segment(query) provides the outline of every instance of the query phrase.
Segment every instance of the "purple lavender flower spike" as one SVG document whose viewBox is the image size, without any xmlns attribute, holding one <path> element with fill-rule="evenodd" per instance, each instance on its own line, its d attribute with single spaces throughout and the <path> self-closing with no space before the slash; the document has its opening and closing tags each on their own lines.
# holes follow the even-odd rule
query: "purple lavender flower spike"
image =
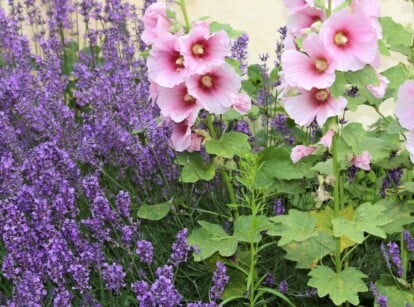
<svg viewBox="0 0 414 307">
<path fill-rule="evenodd" d="M 177 233 L 176 240 L 173 244 L 172 247 L 172 252 L 169 260 L 176 268 L 180 263 L 184 263 L 188 261 L 187 260 L 188 254 L 191 249 L 191 248 L 187 243 L 188 230 L 185 228 L 183 229 Z"/>
<path fill-rule="evenodd" d="M 140 257 L 140 261 L 147 264 L 151 264 L 153 260 L 153 246 L 151 242 L 145 240 L 141 240 L 136 242 L 136 254 Z"/>
<path fill-rule="evenodd" d="M 413 252 L 414 252 L 414 239 L 410 232 L 408 230 L 404 230 L 403 233 L 403 237 L 406 243 L 406 247 L 408 251 Z"/>
<path fill-rule="evenodd" d="M 124 279 L 126 275 L 123 270 L 122 266 L 116 263 L 111 264 L 111 265 L 107 263 L 104 263 L 102 269 L 102 277 L 105 284 L 105 286 L 108 290 L 112 290 L 118 292 L 120 289 L 125 287 Z"/>
<path fill-rule="evenodd" d="M 226 267 L 223 263 L 217 261 L 216 266 L 216 270 L 213 275 L 212 284 L 211 288 L 210 289 L 210 299 L 213 300 L 220 300 L 224 291 L 225 288 L 229 281 L 229 276 L 225 273 L 227 272 Z"/>
</svg>

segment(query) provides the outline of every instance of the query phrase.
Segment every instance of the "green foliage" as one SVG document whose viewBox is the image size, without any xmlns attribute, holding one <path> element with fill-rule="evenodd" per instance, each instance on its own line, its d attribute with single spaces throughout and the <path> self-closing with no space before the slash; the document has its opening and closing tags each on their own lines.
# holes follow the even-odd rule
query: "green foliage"
<svg viewBox="0 0 414 307">
<path fill-rule="evenodd" d="M 213 154 L 223 158 L 227 158 L 232 159 L 235 155 L 242 156 L 246 152 L 250 152 L 250 145 L 248 141 L 248 136 L 245 134 L 237 132 L 230 132 L 223 134 L 219 140 L 213 139 L 208 140 L 205 144 L 206 150 L 209 154 Z"/>
<path fill-rule="evenodd" d="M 414 304 L 414 294 L 413 289 L 409 289 L 405 288 L 400 285 L 397 285 L 394 279 L 390 276 L 382 275 L 379 281 L 376 282 L 375 285 L 379 294 L 387 297 L 388 306 L 406 306 Z M 374 306 L 378 306 L 376 301 Z M 410 288 L 412 287 L 409 284 L 408 286 Z"/>
<path fill-rule="evenodd" d="M 167 216 L 171 208 L 172 204 L 169 202 L 163 202 L 165 203 L 161 203 L 153 205 L 147 205 L 145 204 L 140 207 L 138 211 L 137 216 L 140 218 L 149 220 L 156 221 L 160 220 Z"/>
<path fill-rule="evenodd" d="M 309 286 L 314 287 L 318 290 L 318 295 L 321 297 L 328 295 L 335 305 L 341 305 L 342 303 L 349 302 L 355 305 L 359 304 L 358 292 L 366 292 L 368 289 L 362 279 L 367 276 L 355 268 L 349 267 L 336 274 L 333 270 L 326 266 L 319 266 L 312 270 L 311 270 L 309 274 L 311 278 L 308 283 Z"/>
<path fill-rule="evenodd" d="M 394 49 L 399 46 L 409 47 L 412 43 L 413 34 L 409 31 L 399 23 L 395 22 L 391 17 L 385 16 L 387 17 L 379 17 L 379 21 L 382 28 L 382 33 L 385 41 L 390 49 Z"/>
<path fill-rule="evenodd" d="M 387 89 L 384 98 L 395 97 L 397 96 L 397 92 L 399 88 L 403 83 L 405 80 L 409 79 L 409 72 L 404 64 L 400 63 L 396 65 L 389 68 L 383 72 L 382 73 L 383 77 L 384 76 L 390 81 L 388 85 L 387 84 Z"/>
<path fill-rule="evenodd" d="M 205 180 L 207 181 L 213 179 L 215 175 L 215 169 L 214 162 L 206 163 L 202 158 L 199 153 L 182 153 L 178 155 L 176 160 L 178 164 L 183 166 L 181 174 L 181 178 L 182 182 L 187 183 L 192 183 L 196 182 L 200 180 Z"/>
<path fill-rule="evenodd" d="M 414 216 L 411 215 L 414 213 L 414 206 L 409 205 L 405 203 L 399 202 L 395 202 L 391 200 L 384 199 L 376 203 L 386 208 L 383 215 L 390 217 L 392 221 L 386 224 L 381 227 L 387 234 L 397 233 L 404 230 L 404 225 L 410 224 L 414 222 Z"/>
<path fill-rule="evenodd" d="M 380 204 L 372 205 L 369 203 L 364 203 L 357 207 L 354 216 L 352 220 L 342 217 L 337 217 L 332 220 L 334 235 L 338 237 L 346 236 L 351 240 L 357 243 L 362 243 L 364 240 L 364 232 L 383 238 L 386 238 L 386 232 L 380 227 L 392 222 L 392 218 L 384 214 L 386 208 Z"/>
<path fill-rule="evenodd" d="M 314 237 L 318 235 L 318 233 L 315 229 L 316 223 L 316 219 L 312 216 L 306 212 L 298 211 L 300 210 L 291 209 L 287 215 L 282 215 L 274 217 L 268 219 L 275 224 L 272 228 L 268 230 L 268 235 L 275 236 L 281 236 L 281 237 L 277 245 L 282 246 L 294 241 L 299 242 L 306 240 L 309 238 Z"/>
<path fill-rule="evenodd" d="M 248 216 L 240 216 L 235 220 L 234 227 L 234 237 L 238 239 L 238 241 L 245 242 L 254 242 L 259 243 L 262 238 L 261 232 L 270 229 L 272 226 L 267 217 L 265 216 L 256 216 L 254 217 L 250 215 Z"/>
<path fill-rule="evenodd" d="M 243 34 L 243 32 L 241 31 L 236 30 L 228 24 L 224 23 L 221 23 L 214 21 L 210 23 L 210 32 L 214 33 L 215 32 L 222 30 L 224 30 L 228 35 L 230 39 L 234 39 L 237 38 Z"/>
</svg>

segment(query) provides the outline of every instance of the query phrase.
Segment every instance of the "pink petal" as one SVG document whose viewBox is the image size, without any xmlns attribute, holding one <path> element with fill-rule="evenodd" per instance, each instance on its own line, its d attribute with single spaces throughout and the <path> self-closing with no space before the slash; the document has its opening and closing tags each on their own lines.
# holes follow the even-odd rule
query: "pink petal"
<svg viewBox="0 0 414 307">
<path fill-rule="evenodd" d="M 307 7 L 300 10 L 289 16 L 287 23 L 287 28 L 294 36 L 301 35 L 315 23 L 315 22 L 320 21 L 325 19 L 325 14 L 323 10 L 317 8 L 311 7 Z"/>
<path fill-rule="evenodd" d="M 372 158 L 368 151 L 364 151 L 361 155 L 354 156 L 352 160 L 351 159 L 351 164 L 361 169 L 368 171 L 371 169 L 370 164 L 370 162 Z"/>
<path fill-rule="evenodd" d="M 353 0 L 351 4 L 351 7 L 353 11 L 357 12 L 361 12 L 370 17 L 379 17 L 380 15 L 380 8 L 379 4 L 377 0 Z"/>
<path fill-rule="evenodd" d="M 196 151 L 200 151 L 202 142 L 203 142 L 204 138 L 200 135 L 196 133 L 192 133 L 191 136 L 191 142 L 189 148 L 188 146 L 188 151 L 191 152 Z"/>
<path fill-rule="evenodd" d="M 172 134 L 171 138 L 172 144 L 175 150 L 180 152 L 183 151 L 187 150 L 191 145 L 191 124 L 190 126 L 187 120 L 184 121 L 180 123 L 172 123 Z"/>
<path fill-rule="evenodd" d="M 251 102 L 251 98 L 245 93 L 243 92 L 236 95 L 235 95 L 232 107 L 241 114 L 243 115 L 249 112 L 251 108 L 252 103 Z"/>
<path fill-rule="evenodd" d="M 328 148 L 329 149 L 331 148 L 333 136 L 335 135 L 336 131 L 332 129 L 329 129 L 324 136 L 322 136 L 318 143 Z"/>
<path fill-rule="evenodd" d="M 414 129 L 414 80 L 407 80 L 399 87 L 396 103 L 396 108 L 395 113 L 402 127 L 410 130 Z"/>
<path fill-rule="evenodd" d="M 376 98 L 380 99 L 384 97 L 389 81 L 387 78 L 382 75 L 378 73 L 377 72 L 377 76 L 380 82 L 381 83 L 377 86 L 371 85 L 367 85 L 366 87 Z"/>
<path fill-rule="evenodd" d="M 407 136 L 407 139 L 406 148 L 410 154 L 410 159 L 413 164 L 414 162 L 414 130 L 411 130 Z"/>
<path fill-rule="evenodd" d="M 314 146 L 312 146 L 298 145 L 294 147 L 291 152 L 291 156 L 290 156 L 293 163 L 297 163 L 298 162 L 303 158 L 310 155 L 311 154 L 318 148 Z"/>
<path fill-rule="evenodd" d="M 162 2 L 156 2 L 149 6 L 145 12 L 142 19 L 144 24 L 144 31 L 142 32 L 141 39 L 144 43 L 149 44 L 153 43 L 160 37 L 169 32 L 169 29 L 171 25 L 170 21 L 166 15 L 166 4 Z"/>
</svg>

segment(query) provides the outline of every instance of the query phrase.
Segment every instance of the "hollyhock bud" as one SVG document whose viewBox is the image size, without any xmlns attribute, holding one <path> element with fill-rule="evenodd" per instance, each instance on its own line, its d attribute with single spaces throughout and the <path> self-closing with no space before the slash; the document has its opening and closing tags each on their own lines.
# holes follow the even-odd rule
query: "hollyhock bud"
<svg viewBox="0 0 414 307">
<path fill-rule="evenodd" d="M 297 163 L 298 162 L 303 158 L 308 156 L 312 154 L 317 148 L 316 146 L 308 146 L 302 145 L 298 145 L 293 148 L 292 147 L 291 155 L 292 156 L 290 156 L 293 163 Z"/>
<path fill-rule="evenodd" d="M 169 28 L 171 27 L 171 23 L 166 14 L 167 9 L 165 2 L 156 2 L 148 7 L 144 14 L 142 19 L 144 24 L 144 31 L 142 32 L 141 39 L 145 44 L 152 44 L 159 38 L 169 32 Z"/>
<path fill-rule="evenodd" d="M 239 93 L 234 96 L 233 108 L 241 114 L 243 115 L 249 112 L 250 109 L 252 104 L 251 101 L 251 99 L 246 93 L 242 92 L 243 93 Z"/>
<path fill-rule="evenodd" d="M 364 151 L 361 155 L 357 155 L 352 158 L 351 163 L 354 166 L 364 170 L 368 171 L 371 169 L 370 164 L 370 162 L 372 158 L 368 151 Z"/>
<path fill-rule="evenodd" d="M 385 77 L 380 74 L 377 73 L 377 76 L 379 80 L 379 85 L 367 85 L 366 88 L 370 91 L 372 95 L 379 99 L 383 98 L 385 94 L 389 80 Z"/>
<path fill-rule="evenodd" d="M 331 148 L 333 136 L 335 135 L 336 131 L 329 129 L 324 136 L 322 136 L 318 143 L 328 148 L 329 149 Z"/>
</svg>

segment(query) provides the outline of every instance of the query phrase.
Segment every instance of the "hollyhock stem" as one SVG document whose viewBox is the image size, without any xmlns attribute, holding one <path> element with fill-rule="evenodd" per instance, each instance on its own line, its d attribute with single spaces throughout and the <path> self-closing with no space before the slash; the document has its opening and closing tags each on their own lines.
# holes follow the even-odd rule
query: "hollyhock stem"
<svg viewBox="0 0 414 307">
<path fill-rule="evenodd" d="M 401 277 L 403 280 L 407 280 L 408 261 L 408 252 L 406 247 L 406 243 L 403 236 L 403 232 L 401 232 L 401 240 L 400 238 L 401 246 L 401 257 L 403 272 Z"/>
<path fill-rule="evenodd" d="M 185 23 L 185 32 L 188 33 L 190 29 L 190 24 L 187 10 L 185 0 L 180 0 L 180 5 L 183 15 Z"/>
<path fill-rule="evenodd" d="M 338 162 L 338 155 L 337 140 L 338 136 L 334 134 L 333 138 L 332 143 L 333 168 L 335 180 L 334 187 L 334 216 L 335 218 L 340 216 L 340 201 L 339 192 L 340 178 L 340 174 Z M 336 273 L 340 273 L 342 269 L 341 258 L 341 237 L 337 238 L 336 239 L 335 261 Z"/>
<path fill-rule="evenodd" d="M 332 11 L 332 0 L 328 0 L 327 16 L 328 17 L 331 15 Z"/>
</svg>

